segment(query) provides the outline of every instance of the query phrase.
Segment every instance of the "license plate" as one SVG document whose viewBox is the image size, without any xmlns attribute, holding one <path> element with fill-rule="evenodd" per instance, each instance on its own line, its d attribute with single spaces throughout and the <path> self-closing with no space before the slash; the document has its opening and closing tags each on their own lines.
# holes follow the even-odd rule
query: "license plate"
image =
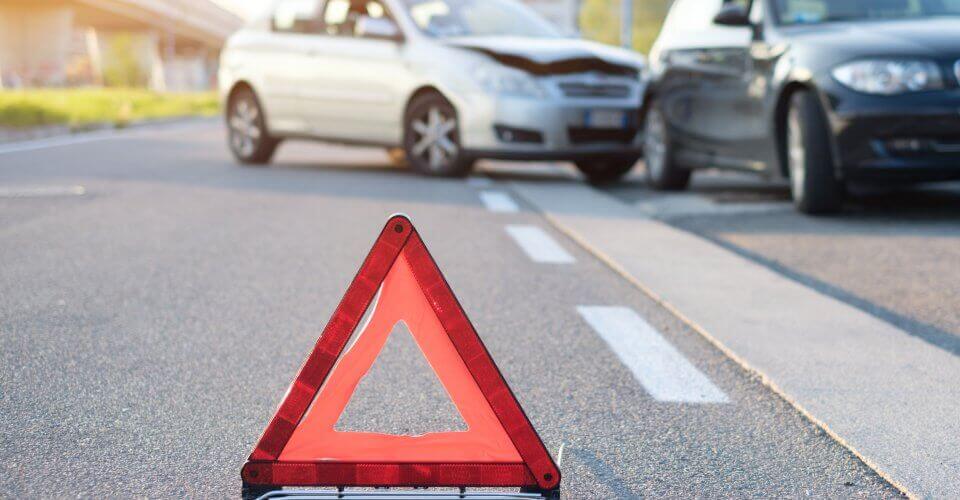
<svg viewBox="0 0 960 500">
<path fill-rule="evenodd" d="M 591 110 L 586 112 L 585 119 L 585 126 L 589 128 L 618 128 L 616 129 L 626 128 L 627 124 L 627 116 L 625 112 L 618 110 Z"/>
</svg>

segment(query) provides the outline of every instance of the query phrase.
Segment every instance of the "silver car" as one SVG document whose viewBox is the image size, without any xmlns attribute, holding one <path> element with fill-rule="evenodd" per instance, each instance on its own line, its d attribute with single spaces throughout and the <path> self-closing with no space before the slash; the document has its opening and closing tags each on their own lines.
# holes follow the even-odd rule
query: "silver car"
<svg viewBox="0 0 960 500">
<path fill-rule="evenodd" d="M 412 168 L 427 175 L 466 176 L 477 159 L 544 160 L 574 161 L 590 181 L 615 181 L 631 169 L 642 153 L 638 119 L 643 92 L 640 75 L 645 64 L 641 55 L 626 50 L 563 36 L 557 29 L 526 6 L 513 0 L 279 0 L 266 16 L 231 37 L 223 53 L 219 79 L 227 116 L 230 149 L 241 163 L 266 164 L 283 138 L 305 138 L 350 144 L 382 146 L 403 156 Z"/>
</svg>

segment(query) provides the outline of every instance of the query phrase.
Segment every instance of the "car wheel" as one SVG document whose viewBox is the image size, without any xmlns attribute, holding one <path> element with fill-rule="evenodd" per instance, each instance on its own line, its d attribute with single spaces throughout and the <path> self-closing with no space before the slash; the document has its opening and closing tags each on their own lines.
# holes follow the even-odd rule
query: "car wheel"
<svg viewBox="0 0 960 500">
<path fill-rule="evenodd" d="M 825 116 L 815 95 L 808 91 L 799 91 L 792 95 L 787 117 L 785 142 L 792 197 L 798 210 L 808 214 L 823 214 L 836 212 L 840 209 L 843 197 L 843 189 L 842 184 L 835 175 L 834 164 L 829 145 L 827 124 Z"/>
<path fill-rule="evenodd" d="M 620 155 L 587 160 L 582 160 L 574 163 L 590 184 L 599 185 L 613 183 L 618 181 L 633 169 L 639 159 L 639 155 Z"/>
<path fill-rule="evenodd" d="M 270 136 L 267 131 L 263 112 L 258 100 L 253 92 L 248 89 L 240 89 L 234 93 L 230 100 L 228 110 L 228 143 L 233 156 L 241 163 L 251 165 L 263 165 L 269 163 L 273 156 L 280 141 Z"/>
<path fill-rule="evenodd" d="M 675 152 L 666 122 L 658 102 L 654 100 L 649 103 L 649 110 L 646 115 L 644 137 L 644 154 L 646 166 L 646 178 L 649 185 L 656 190 L 673 191 L 686 189 L 689 184 L 692 171 L 677 164 L 674 158 Z"/>
<path fill-rule="evenodd" d="M 412 168 L 420 173 L 433 176 L 460 177 L 468 175 L 472 169 L 473 161 L 465 156 L 460 143 L 458 118 L 455 110 L 449 102 L 438 94 L 426 94 L 415 99 L 409 107 L 405 117 L 404 134 L 404 145 L 407 161 Z"/>
</svg>

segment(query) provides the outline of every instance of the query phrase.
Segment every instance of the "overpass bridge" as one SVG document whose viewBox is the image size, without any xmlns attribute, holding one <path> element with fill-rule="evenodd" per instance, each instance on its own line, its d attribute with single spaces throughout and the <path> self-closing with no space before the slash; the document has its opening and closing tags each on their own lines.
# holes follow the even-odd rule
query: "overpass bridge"
<svg viewBox="0 0 960 500">
<path fill-rule="evenodd" d="M 132 72 L 146 81 L 140 82 L 159 90 L 183 90 L 213 87 L 218 53 L 226 38 L 243 24 L 240 18 L 209 0 L 0 0 L 0 81 L 6 86 L 98 84 L 110 79 L 115 65 L 122 71 Z"/>
</svg>

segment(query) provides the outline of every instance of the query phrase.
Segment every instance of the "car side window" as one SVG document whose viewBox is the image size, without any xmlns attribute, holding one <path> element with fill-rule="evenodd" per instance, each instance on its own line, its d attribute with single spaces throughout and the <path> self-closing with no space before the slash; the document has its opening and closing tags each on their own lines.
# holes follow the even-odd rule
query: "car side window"
<svg viewBox="0 0 960 500">
<path fill-rule="evenodd" d="M 345 36 L 349 37 L 356 36 L 356 29 L 357 23 L 361 17 L 380 18 L 389 18 L 387 10 L 379 0 L 328 0 L 323 15 L 324 30 L 326 34 L 334 36 Z"/>
<path fill-rule="evenodd" d="M 275 32 L 298 33 L 320 33 L 322 26 L 319 15 L 323 0 L 282 0 L 276 4 L 272 19 L 272 27 Z"/>
<path fill-rule="evenodd" d="M 365 7 L 366 15 L 372 18 L 382 18 L 389 17 L 385 7 L 381 2 L 373 0 L 367 2 Z"/>
<path fill-rule="evenodd" d="M 780 17 L 781 21 L 790 24 L 823 20 L 828 14 L 828 6 L 826 2 L 813 0 L 778 0 L 777 3 L 779 7 Z M 841 3 L 837 4 L 842 7 L 850 3 Z"/>
<path fill-rule="evenodd" d="M 352 25 L 347 24 L 350 12 L 350 0 L 329 0 L 326 5 L 323 18 L 325 34 L 337 36 L 336 35 L 348 36 L 352 35 Z"/>
</svg>

